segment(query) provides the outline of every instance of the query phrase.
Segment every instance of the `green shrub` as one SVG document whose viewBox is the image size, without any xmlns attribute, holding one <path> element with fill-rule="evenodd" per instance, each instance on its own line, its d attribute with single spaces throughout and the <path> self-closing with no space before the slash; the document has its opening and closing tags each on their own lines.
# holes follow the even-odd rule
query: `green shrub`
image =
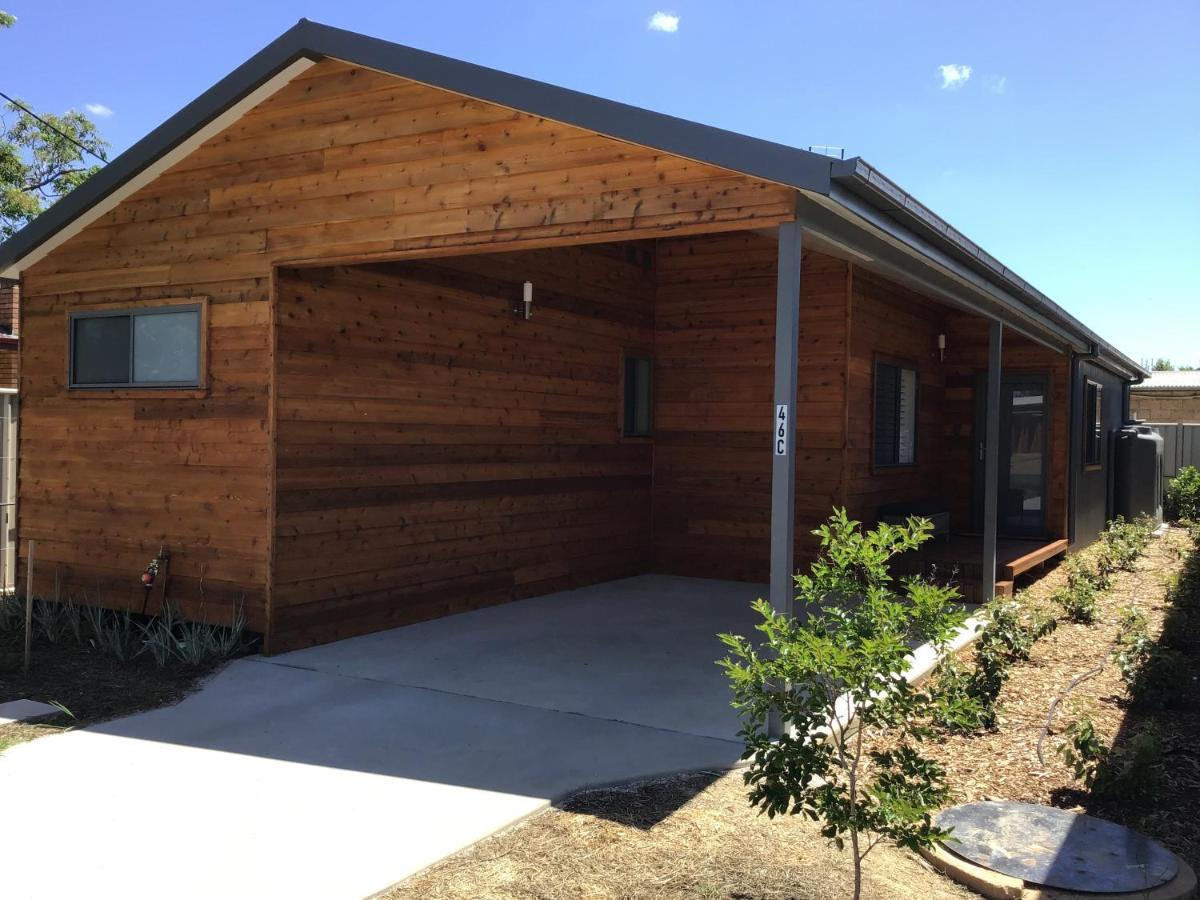
<svg viewBox="0 0 1200 900">
<path fill-rule="evenodd" d="M 1178 471 L 1175 477 L 1169 482 L 1164 499 L 1164 515 L 1169 521 L 1200 520 L 1200 467 L 1186 466 Z"/>
<path fill-rule="evenodd" d="M 1108 567 L 1112 570 L 1133 570 L 1133 565 L 1145 550 L 1151 539 L 1154 529 L 1152 521 L 1146 517 L 1140 517 L 1133 521 L 1126 521 L 1122 516 L 1118 516 L 1110 522 L 1101 535 L 1101 546 L 1099 556 L 1099 564 L 1102 569 Z"/>
<path fill-rule="evenodd" d="M 146 654 L 159 666 L 197 666 L 210 664 L 242 653 L 251 646 L 245 632 L 245 618 L 240 604 L 235 605 L 228 625 L 217 625 L 185 619 L 173 605 L 167 604 L 158 616 L 149 617 L 93 605 L 78 605 L 69 597 L 58 600 L 46 600 L 34 597 L 32 621 L 34 639 L 53 644 L 71 643 L 89 648 L 123 662 L 131 662 Z M 11 595 L 0 598 L 0 634 L 23 636 L 25 625 L 25 598 Z"/>
<path fill-rule="evenodd" d="M 1091 718 L 1085 714 L 1072 723 L 1065 732 L 1066 738 L 1057 750 L 1068 766 L 1072 768 L 1075 779 L 1083 781 L 1085 788 L 1092 789 L 1107 750 L 1097 736 Z"/>
<path fill-rule="evenodd" d="M 994 600 L 983 609 L 984 629 L 975 644 L 974 665 L 970 671 L 965 670 L 952 654 L 942 660 L 935 671 L 931 695 L 933 703 L 932 720 L 936 726 L 958 733 L 970 733 L 995 727 L 998 713 L 997 698 L 1009 676 L 1012 662 L 1029 659 L 1033 645 L 1057 626 L 1056 620 L 1015 600 Z"/>
<path fill-rule="evenodd" d="M 1120 745 L 1110 750 L 1097 738 L 1091 718 L 1084 715 L 1068 727 L 1065 740 L 1057 750 L 1073 772 L 1075 779 L 1081 781 L 1096 797 L 1114 802 L 1131 803 L 1147 802 L 1153 795 L 1159 765 L 1160 743 L 1156 730 L 1152 724 L 1143 726 Z"/>
<path fill-rule="evenodd" d="M 1054 602 L 1061 606 L 1069 620 L 1083 624 L 1091 624 L 1095 621 L 1098 606 L 1097 601 L 1098 592 L 1108 586 L 1108 575 L 1093 567 L 1084 555 L 1076 554 L 1069 557 L 1065 563 L 1066 577 L 1066 584 L 1053 592 L 1051 596 Z"/>
<path fill-rule="evenodd" d="M 911 644 L 929 642 L 942 651 L 966 617 L 954 589 L 913 578 L 898 584 L 888 571 L 891 558 L 928 540 L 932 526 L 927 520 L 912 519 L 904 526 L 881 524 L 865 533 L 840 509 L 817 532 L 823 550 L 808 574 L 796 577 L 798 616 L 778 615 L 763 599 L 755 602 L 762 644 L 737 635 L 720 635 L 729 653 L 720 663 L 729 679 L 742 721 L 743 759 L 750 761 L 744 775 L 751 804 L 770 816 L 801 814 L 821 823 L 821 833 L 841 848 L 849 837 L 855 875 L 855 898 L 861 894 L 861 861 L 879 838 L 886 837 L 909 849 L 940 843 L 948 834 L 932 823 L 931 812 L 948 798 L 941 768 L 920 754 L 912 742 L 926 736 L 919 724 L 933 713 L 931 697 L 910 684 L 905 676 Z M 889 751 L 867 753 L 859 738 L 866 728 L 888 738 Z M 776 718 L 789 726 L 777 737 L 770 724 Z"/>
</svg>

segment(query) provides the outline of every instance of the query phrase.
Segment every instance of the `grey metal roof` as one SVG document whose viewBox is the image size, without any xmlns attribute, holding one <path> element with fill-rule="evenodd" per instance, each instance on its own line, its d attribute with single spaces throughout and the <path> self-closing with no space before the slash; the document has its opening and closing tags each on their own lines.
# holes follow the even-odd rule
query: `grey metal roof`
<svg viewBox="0 0 1200 900">
<path fill-rule="evenodd" d="M 64 197 L 0 247 L 0 271 L 14 267 L 100 203 L 123 189 L 135 176 L 171 152 L 269 80 L 299 60 L 338 59 L 659 150 L 789 186 L 807 194 L 831 198 L 865 228 L 868 219 L 850 196 L 871 206 L 874 231 L 884 230 L 913 248 L 935 247 L 938 253 L 921 252 L 930 265 L 941 266 L 950 258 L 962 269 L 955 277 L 968 277 L 988 303 L 980 307 L 994 316 L 1012 310 L 1026 328 L 1039 329 L 1075 350 L 1097 349 L 1100 359 L 1125 376 L 1138 377 L 1146 372 L 921 204 L 861 159 L 841 160 L 623 104 L 302 19 L 297 24 L 111 162 L 79 188 Z"/>
<path fill-rule="evenodd" d="M 1200 370 L 1179 370 L 1175 371 L 1154 371 L 1142 382 L 1133 387 L 1133 390 L 1144 391 L 1200 390 Z"/>
</svg>

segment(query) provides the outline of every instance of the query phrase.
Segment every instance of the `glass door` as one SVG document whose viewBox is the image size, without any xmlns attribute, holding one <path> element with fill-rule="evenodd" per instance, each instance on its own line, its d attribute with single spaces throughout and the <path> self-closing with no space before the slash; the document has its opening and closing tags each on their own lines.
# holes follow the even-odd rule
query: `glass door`
<svg viewBox="0 0 1200 900">
<path fill-rule="evenodd" d="M 1004 375 L 1001 380 L 998 497 L 998 534 L 1015 537 L 1044 535 L 1046 522 L 1046 475 L 1048 424 L 1047 378 L 1039 375 Z M 983 430 L 986 413 L 986 389 L 981 378 L 976 393 L 976 445 L 974 507 L 975 528 L 982 531 L 984 457 Z"/>
</svg>

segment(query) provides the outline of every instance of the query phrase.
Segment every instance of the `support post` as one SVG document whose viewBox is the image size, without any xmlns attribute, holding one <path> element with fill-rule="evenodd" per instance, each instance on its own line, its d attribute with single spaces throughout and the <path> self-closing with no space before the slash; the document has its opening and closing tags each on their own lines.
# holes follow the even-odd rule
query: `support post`
<svg viewBox="0 0 1200 900">
<path fill-rule="evenodd" d="M 996 586 L 998 506 L 1002 342 L 1003 326 L 998 320 L 990 323 L 988 363 L 986 390 L 984 493 L 982 572 L 982 601 L 988 602 L 994 599 Z"/>
<path fill-rule="evenodd" d="M 770 602 L 775 613 L 794 615 L 795 467 L 795 429 L 800 301 L 801 231 L 799 223 L 792 221 L 778 225 L 777 288 L 775 323 L 774 389 L 774 414 L 772 424 L 772 489 L 770 545 Z M 780 736 L 785 724 L 773 715 L 768 727 L 772 735 Z"/>
</svg>

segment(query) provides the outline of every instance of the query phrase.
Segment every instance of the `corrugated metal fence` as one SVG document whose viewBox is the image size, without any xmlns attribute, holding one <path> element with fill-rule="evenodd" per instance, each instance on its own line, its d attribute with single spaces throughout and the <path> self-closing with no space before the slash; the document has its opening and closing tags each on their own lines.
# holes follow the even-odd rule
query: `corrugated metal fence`
<svg viewBox="0 0 1200 900">
<path fill-rule="evenodd" d="M 1163 489 L 1165 493 L 1167 482 L 1182 468 L 1188 466 L 1200 467 L 1200 424 L 1192 423 L 1145 423 L 1164 438 Z"/>
</svg>

